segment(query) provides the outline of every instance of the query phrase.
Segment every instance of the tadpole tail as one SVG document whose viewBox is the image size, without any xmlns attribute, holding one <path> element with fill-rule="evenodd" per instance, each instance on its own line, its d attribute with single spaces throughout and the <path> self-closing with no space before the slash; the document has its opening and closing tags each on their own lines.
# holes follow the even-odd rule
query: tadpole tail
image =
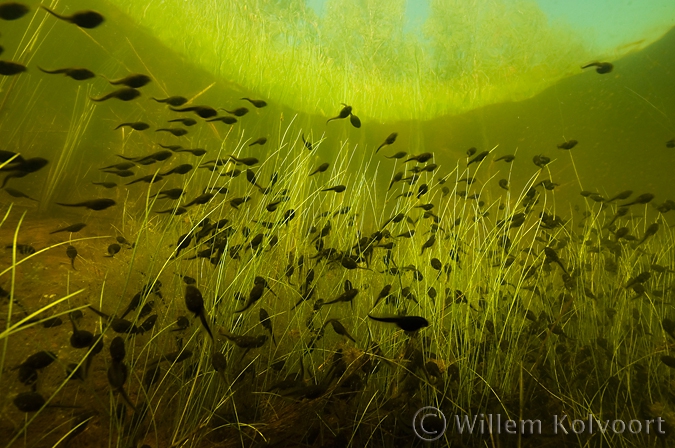
<svg viewBox="0 0 675 448">
<path fill-rule="evenodd" d="M 214 337 L 207 322 L 204 312 L 202 311 L 203 312 L 199 313 L 199 317 L 202 324 L 208 333 L 212 340 L 213 341 L 215 341 Z"/>
<path fill-rule="evenodd" d="M 136 411 L 136 408 L 131 401 L 124 388 L 125 387 L 120 387 L 118 390 L 123 399 L 132 409 L 132 410 Z"/>
<path fill-rule="evenodd" d="M 67 18 L 56 13 L 50 9 L 42 5 L 40 5 L 40 7 L 50 14 L 62 20 L 67 20 Z"/>
</svg>

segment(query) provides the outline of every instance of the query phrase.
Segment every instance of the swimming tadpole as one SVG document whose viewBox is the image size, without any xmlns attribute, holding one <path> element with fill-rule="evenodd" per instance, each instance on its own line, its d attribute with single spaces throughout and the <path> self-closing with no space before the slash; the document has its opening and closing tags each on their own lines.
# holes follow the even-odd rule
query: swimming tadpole
<svg viewBox="0 0 675 448">
<path fill-rule="evenodd" d="M 131 161 L 137 164 L 148 165 L 159 161 L 163 161 L 169 159 L 173 155 L 171 151 L 166 150 L 162 150 L 146 156 L 129 157 L 122 155 L 116 155 L 119 157 L 126 160 Z"/>
<path fill-rule="evenodd" d="M 51 70 L 47 70 L 42 68 L 38 66 L 38 69 L 43 72 L 49 74 L 63 74 L 68 77 L 77 81 L 81 81 L 93 78 L 96 76 L 93 72 L 85 68 L 64 68 Z"/>
<path fill-rule="evenodd" d="M 35 412 L 42 408 L 45 405 L 46 401 L 39 393 L 35 392 L 23 392 L 18 394 L 13 401 L 14 404 L 20 411 L 28 413 L 29 412 Z"/>
<path fill-rule="evenodd" d="M 176 107 L 182 106 L 183 104 L 187 103 L 188 99 L 184 97 L 180 96 L 172 96 L 162 99 L 160 99 L 152 97 L 151 99 L 157 102 L 162 103 L 168 104 L 168 105 Z"/>
<path fill-rule="evenodd" d="M 421 246 L 421 251 L 420 256 L 422 255 L 427 248 L 431 248 L 435 243 L 436 242 L 436 238 L 435 235 L 432 234 L 428 240 Z"/>
<path fill-rule="evenodd" d="M 585 69 L 591 67 L 596 67 L 596 72 L 600 74 L 604 74 L 609 73 L 613 70 L 613 66 L 611 63 L 605 62 L 598 62 L 596 61 L 583 66 L 580 68 Z"/>
<path fill-rule="evenodd" d="M 206 120 L 208 122 L 215 122 L 217 121 L 230 125 L 237 123 L 238 120 L 236 118 L 229 116 L 223 116 L 221 117 L 217 117 Z"/>
<path fill-rule="evenodd" d="M 267 138 L 266 137 L 262 137 L 260 138 L 259 138 L 248 145 L 250 147 L 256 145 L 263 145 L 267 142 Z"/>
<path fill-rule="evenodd" d="M 424 163 L 433 158 L 433 154 L 431 153 L 425 152 L 427 153 L 420 153 L 422 154 L 412 156 L 406 160 L 405 161 L 406 163 L 411 161 L 415 161 L 419 163 Z"/>
<path fill-rule="evenodd" d="M 112 257 L 116 254 L 121 250 L 121 246 L 116 243 L 114 243 L 109 245 L 107 249 L 107 253 L 106 257 Z"/>
<path fill-rule="evenodd" d="M 249 296 L 243 308 L 235 311 L 235 313 L 240 313 L 245 311 L 255 304 L 264 294 L 265 284 L 259 283 L 254 285 L 249 294 Z"/>
<path fill-rule="evenodd" d="M 272 321 L 268 312 L 264 308 L 260 308 L 259 315 L 260 325 L 262 325 L 265 330 L 269 331 L 272 338 L 272 342 L 277 346 L 277 342 L 274 336 L 274 332 L 272 329 Z"/>
<path fill-rule="evenodd" d="M 315 148 L 313 148 L 313 144 L 305 139 L 304 134 L 301 134 L 301 136 L 304 146 L 310 151 L 311 151 Z"/>
<path fill-rule="evenodd" d="M 314 174 L 321 173 L 325 172 L 328 168 L 329 167 L 329 163 L 323 163 L 321 164 L 311 172 L 309 176 L 313 176 Z"/>
<path fill-rule="evenodd" d="M 617 194 L 606 201 L 607 202 L 612 202 L 616 200 L 624 200 L 631 196 L 633 194 L 633 190 L 626 190 Z"/>
<path fill-rule="evenodd" d="M 398 135 L 399 134 L 395 132 L 391 134 L 390 134 L 380 146 L 376 149 L 376 154 L 382 148 L 386 146 L 388 146 L 392 144 L 396 141 Z"/>
<path fill-rule="evenodd" d="M 567 150 L 569 150 L 575 147 L 578 143 L 578 141 L 574 140 L 569 140 L 557 145 L 557 148 Z"/>
<path fill-rule="evenodd" d="M 257 182 L 257 177 L 255 173 L 250 169 L 246 169 L 245 173 L 246 175 L 247 181 L 251 184 L 259 188 L 259 189 L 263 189 L 262 188 Z"/>
<path fill-rule="evenodd" d="M 392 284 L 388 284 L 383 287 L 374 303 L 373 308 L 377 306 L 380 301 L 388 297 L 390 294 L 392 288 Z"/>
<path fill-rule="evenodd" d="M 245 197 L 233 198 L 229 203 L 231 207 L 237 209 L 235 210 L 239 210 L 238 207 L 243 204 L 250 201 L 252 197 L 247 196 L 243 196 Z"/>
<path fill-rule="evenodd" d="M 252 349 L 261 347 L 265 344 L 269 337 L 265 334 L 258 336 L 235 335 L 224 330 L 220 328 L 219 332 L 229 340 L 239 347 L 245 349 L 241 359 L 243 359 L 248 352 Z"/>
<path fill-rule="evenodd" d="M 166 176 L 172 174 L 177 174 L 182 175 L 186 174 L 192 170 L 193 169 L 193 165 L 189 164 L 182 164 L 176 167 L 175 167 L 164 173 L 161 173 L 157 176 Z"/>
<path fill-rule="evenodd" d="M 77 203 L 70 204 L 64 203 L 55 203 L 58 205 L 69 207 L 84 207 L 96 211 L 104 210 L 116 204 L 115 200 L 104 198 L 100 199 L 97 199 L 85 201 Z"/>
<path fill-rule="evenodd" d="M 5 178 L 0 188 L 5 188 L 9 180 L 13 178 L 21 178 L 38 171 L 48 164 L 49 160 L 40 157 L 25 159 L 17 157 L 10 163 L 0 169 L 0 172 L 10 172 Z"/>
<path fill-rule="evenodd" d="M 180 118 L 176 119 L 168 120 L 169 123 L 173 123 L 175 122 L 183 124 L 185 126 L 193 126 L 197 124 L 197 121 L 191 118 Z"/>
<path fill-rule="evenodd" d="M 429 322 L 425 318 L 418 316 L 408 316 L 386 317 L 376 317 L 368 315 L 369 318 L 376 321 L 387 323 L 393 323 L 398 326 L 401 330 L 412 332 L 428 326 Z"/>
<path fill-rule="evenodd" d="M 119 125 L 114 129 L 116 130 L 123 127 L 129 127 L 134 130 L 139 131 L 141 131 L 146 130 L 150 128 L 150 125 L 146 123 L 142 122 L 126 122 Z"/>
<path fill-rule="evenodd" d="M 479 153 L 468 162 L 467 165 L 468 166 L 474 163 L 479 163 L 483 161 L 489 154 L 489 151 L 484 151 L 480 153 Z"/>
<path fill-rule="evenodd" d="M 77 250 L 74 246 L 70 245 L 66 248 L 66 253 L 67 257 L 71 260 L 71 268 L 75 270 L 74 266 L 74 262 L 78 254 Z"/>
<path fill-rule="evenodd" d="M 127 76 L 116 80 L 111 80 L 105 77 L 104 78 L 112 85 L 124 85 L 131 88 L 139 88 L 144 86 L 151 82 L 151 78 L 149 76 L 142 74 L 131 74 Z"/>
<path fill-rule="evenodd" d="M 406 156 L 407 156 L 407 152 L 403 151 L 401 151 L 396 153 L 391 156 L 385 156 L 385 158 L 392 159 L 400 159 Z"/>
<path fill-rule="evenodd" d="M 0 61 L 0 75 L 9 76 L 19 74 L 26 71 L 28 69 L 24 65 L 17 63 L 9 61 Z"/>
<path fill-rule="evenodd" d="M 324 307 L 325 306 L 341 302 L 347 302 L 353 305 L 353 301 L 356 296 L 358 295 L 359 291 L 358 289 L 351 289 L 349 290 L 344 292 L 334 300 L 324 303 Z"/>
<path fill-rule="evenodd" d="M 289 209 L 284 213 L 283 218 L 280 223 L 280 224 L 284 224 L 288 225 L 288 223 L 294 219 L 296 214 L 294 209 Z"/>
<path fill-rule="evenodd" d="M 16 20 L 22 17 L 29 12 L 29 8 L 25 5 L 15 2 L 8 2 L 0 4 L 0 19 L 8 21 Z"/>
<path fill-rule="evenodd" d="M 240 99 L 243 100 L 250 102 L 254 107 L 258 108 L 262 108 L 268 105 L 267 104 L 265 101 L 261 100 L 257 100 L 244 97 Z"/>
<path fill-rule="evenodd" d="M 37 200 L 33 198 L 18 190 L 7 187 L 3 190 L 11 196 L 17 198 L 25 198 L 34 201 L 38 202 Z"/>
<path fill-rule="evenodd" d="M 350 334 L 344 326 L 339 320 L 335 318 L 331 318 L 326 321 L 323 326 L 325 328 L 326 325 L 330 323 L 337 334 L 346 337 L 355 343 L 356 341 Z"/>
<path fill-rule="evenodd" d="M 557 263 L 566 275 L 567 271 L 563 265 L 556 251 L 551 247 L 545 247 L 544 250 L 545 258 L 547 262 L 552 262 Z"/>
<path fill-rule="evenodd" d="M 89 347 L 93 344 L 94 340 L 94 336 L 91 332 L 84 330 L 78 329 L 72 313 L 69 316 L 72 326 L 73 331 L 70 338 L 70 343 L 73 348 L 80 349 Z"/>
<path fill-rule="evenodd" d="M 341 193 L 345 191 L 346 190 L 346 186 L 342 185 L 338 185 L 336 186 L 323 189 L 319 190 L 323 192 L 332 191 L 336 193 Z"/>
<path fill-rule="evenodd" d="M 124 400 L 132 409 L 136 409 L 126 392 L 124 386 L 128 377 L 128 369 L 125 363 L 121 361 L 113 361 L 107 371 L 108 382 L 112 389 L 120 394 Z"/>
<path fill-rule="evenodd" d="M 90 100 L 96 102 L 101 102 L 113 98 L 123 101 L 130 101 L 140 96 L 141 92 L 133 88 L 121 88 L 97 98 L 90 97 Z"/>
<path fill-rule="evenodd" d="M 657 223 L 653 223 L 649 226 L 648 226 L 642 239 L 637 243 L 635 247 L 639 246 L 643 243 L 650 237 L 656 234 L 659 229 L 659 224 Z"/>
<path fill-rule="evenodd" d="M 67 232 L 74 233 L 78 232 L 83 229 L 87 225 L 84 223 L 75 223 L 77 224 L 73 224 L 66 227 L 60 228 L 54 231 L 50 232 L 50 234 L 54 234 L 62 232 Z"/>
<path fill-rule="evenodd" d="M 393 177 L 390 183 L 388 190 L 389 191 L 395 183 L 402 181 L 404 174 L 404 172 L 400 171 L 401 172 L 397 172 Z"/>
<path fill-rule="evenodd" d="M 349 117 L 351 115 L 352 107 L 347 105 L 346 106 L 343 102 L 343 107 L 338 115 L 327 120 L 326 124 L 333 120 L 342 119 Z"/>
<path fill-rule="evenodd" d="M 189 207 L 196 204 L 198 205 L 202 205 L 208 203 L 215 195 L 215 193 L 203 193 L 188 203 L 183 205 L 185 206 L 183 207 Z"/>
<path fill-rule="evenodd" d="M 649 193 L 644 193 L 646 194 L 642 194 L 637 197 L 631 202 L 619 205 L 621 206 L 619 207 L 627 207 L 632 205 L 641 204 L 646 204 L 650 202 L 655 196 L 653 194 Z"/>
<path fill-rule="evenodd" d="M 90 29 L 98 27 L 105 19 L 101 14 L 90 10 L 80 11 L 68 16 L 60 15 L 46 7 L 41 5 L 40 7 L 52 15 L 59 19 L 76 25 L 81 28 Z"/>
<path fill-rule="evenodd" d="M 542 168 L 548 164 L 552 160 L 548 157 L 540 154 L 533 157 L 533 163 L 540 168 Z"/>
<path fill-rule="evenodd" d="M 229 159 L 236 161 L 234 162 L 238 164 L 240 163 L 250 167 L 251 166 L 256 165 L 260 161 L 256 158 L 252 157 L 242 158 L 238 158 L 233 155 L 229 155 Z"/>
<path fill-rule="evenodd" d="M 226 109 L 222 108 L 220 109 L 232 115 L 239 117 L 246 115 L 249 111 L 246 107 L 241 107 L 230 111 Z"/>
<path fill-rule="evenodd" d="M 154 197 L 158 197 L 158 199 L 166 199 L 177 200 L 183 195 L 184 191 L 182 188 L 174 188 L 172 189 L 162 190 L 153 196 Z"/>
<path fill-rule="evenodd" d="M 208 333 L 212 340 L 215 340 L 208 324 L 204 308 L 204 302 L 202 294 L 194 285 L 187 285 L 185 292 L 185 301 L 187 309 L 195 315 L 199 317 L 202 324 Z"/>
<path fill-rule="evenodd" d="M 199 157 L 203 156 L 207 152 L 205 149 L 201 148 L 197 148 L 193 149 L 179 149 L 174 152 L 185 152 L 190 153 L 195 156 Z"/>
<path fill-rule="evenodd" d="M 515 161 L 515 155 L 505 155 L 498 158 L 494 159 L 496 161 L 500 161 L 502 160 L 506 162 L 507 163 L 511 163 L 514 159 Z"/>
<path fill-rule="evenodd" d="M 196 106 L 191 106 L 179 109 L 174 107 L 170 107 L 170 110 L 177 112 L 193 112 L 199 116 L 204 119 L 214 117 L 218 115 L 217 110 L 209 106 L 201 105 Z"/>
</svg>

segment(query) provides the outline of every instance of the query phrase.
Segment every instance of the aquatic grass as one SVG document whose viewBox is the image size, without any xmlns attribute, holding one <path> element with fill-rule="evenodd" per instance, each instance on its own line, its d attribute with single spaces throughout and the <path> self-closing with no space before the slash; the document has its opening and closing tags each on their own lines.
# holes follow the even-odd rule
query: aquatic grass
<svg viewBox="0 0 675 448">
<path fill-rule="evenodd" d="M 300 2 L 281 9 L 268 2 L 248 3 L 226 2 L 215 5 L 193 2 L 181 3 L 180 7 L 164 5 L 140 6 L 126 0 L 112 2 L 133 17 L 146 17 L 145 22 L 165 44 L 183 54 L 188 54 L 211 73 L 236 82 L 244 88 L 300 111 L 329 115 L 335 104 L 347 100 L 359 105 L 358 115 L 380 120 L 426 119 L 504 101 L 527 98 L 578 70 L 577 60 L 591 59 L 592 51 L 576 33 L 559 24 L 546 23 L 546 16 L 532 3 L 482 2 L 430 2 L 431 15 L 419 33 L 408 33 L 403 23 L 404 15 L 392 11 L 405 11 L 404 2 L 374 2 L 346 7 L 336 2 L 328 1 L 326 18 L 320 17 Z M 189 25 L 191 39 L 184 39 L 179 27 L 167 27 L 168 23 Z M 184 17 L 200 17 L 187 23 Z"/>
<path fill-rule="evenodd" d="M 58 187 L 58 182 L 68 177 L 63 175 L 69 165 L 70 159 L 80 142 L 90 123 L 96 109 L 95 104 L 90 101 L 88 97 L 91 96 L 91 86 L 86 94 L 82 94 L 82 88 L 78 88 L 75 97 L 72 116 L 70 120 L 70 126 L 62 150 L 58 152 L 59 156 L 55 163 L 51 164 L 45 187 L 42 196 L 41 207 L 45 208 L 47 204 L 51 203 L 55 192 Z"/>
<path fill-rule="evenodd" d="M 302 425 L 302 412 L 340 409 L 346 417 L 339 423 L 354 447 L 366 439 L 387 446 L 379 440 L 396 432 L 413 406 L 435 404 L 443 409 L 471 414 L 498 410 L 510 416 L 530 415 L 543 403 L 575 415 L 637 412 L 621 404 L 613 376 L 622 384 L 633 383 L 635 365 L 645 364 L 648 372 L 659 372 L 658 351 L 636 324 L 629 332 L 622 329 L 635 321 L 631 308 L 635 306 L 646 331 L 664 338 L 657 322 L 669 312 L 667 306 L 652 299 L 651 293 L 636 299 L 622 285 L 651 262 L 651 253 L 672 264 L 673 236 L 666 230 L 641 245 L 647 255 L 623 244 L 615 278 L 602 267 L 612 256 L 591 251 L 606 243 L 602 228 L 614 210 L 589 204 L 593 216 L 579 229 L 572 209 L 561 226 L 546 230 L 537 213 L 568 213 L 556 205 L 556 195 L 539 188 L 537 208 L 517 227 L 516 214 L 526 209 L 527 192 L 548 172 L 535 170 L 521 191 L 493 195 L 494 174 L 483 177 L 489 166 L 483 163 L 466 173 L 457 165 L 420 177 L 433 188 L 423 198 L 398 199 L 391 214 L 381 212 L 381 201 L 414 187 L 400 184 L 383 196 L 380 181 L 398 168 L 395 163 L 374 163 L 371 148 L 362 148 L 342 139 L 336 163 L 324 178 L 306 178 L 319 156 L 304 149 L 293 122 L 255 155 L 266 161 L 253 168 L 260 179 L 274 171 L 283 174 L 274 190 L 289 188 L 289 201 L 275 213 L 264 210 L 272 195 L 262 196 L 245 179 L 215 178 L 232 167 L 231 162 L 210 173 L 197 170 L 176 182 L 193 194 L 179 203 L 187 203 L 201 185 L 226 185 L 232 190 L 180 216 L 153 216 L 158 202 L 151 192 L 171 184 L 162 182 L 125 201 L 122 226 L 136 246 L 116 256 L 95 293 L 103 312 L 120 311 L 143 271 L 143 284 L 162 283 L 163 299 L 153 297 L 159 318 L 151 334 L 125 336 L 130 374 L 125 387 L 138 410 L 123 422 L 106 415 L 108 446 L 125 446 L 131 442 L 172 445 L 203 446 L 224 433 L 234 446 L 263 443 L 285 424 L 292 428 Z M 307 237 L 309 226 L 322 227 L 329 219 L 334 227 L 324 244 L 345 251 L 399 210 L 415 220 L 424 213 L 412 206 L 433 200 L 439 228 L 435 245 L 419 254 L 433 220 L 419 219 L 415 225 L 404 222 L 386 227 L 393 235 L 414 227 L 419 232 L 410 240 L 393 240 L 392 258 L 399 269 L 412 264 L 424 277 L 418 281 L 408 272 L 393 276 L 382 274 L 384 249 L 375 248 L 371 262 L 354 271 L 343 269 L 338 261 L 309 261 L 317 251 Z M 263 307 L 271 314 L 278 346 L 266 345 L 242 357 L 243 351 L 218 337 L 213 344 L 196 319 L 184 333 L 172 333 L 176 316 L 189 314 L 184 306 L 184 287 L 179 275 L 196 276 L 214 334 L 221 328 L 242 335 L 262 335 L 255 308 Z M 227 217 L 232 230 L 222 260 L 214 267 L 206 258 L 187 261 L 206 245 L 191 246 L 174 259 L 179 235 L 197 232 L 207 216 L 213 221 Z M 307 385 L 322 383 L 340 352 L 346 365 L 322 397 L 300 400 L 291 392 L 261 392 L 298 369 L 302 357 Z M 371 322 L 366 314 L 379 315 L 403 313 L 425 316 L 432 325 L 411 338 L 395 327 Z M 232 312 L 242 306 L 231 298 L 235 291 L 248 295 L 254 275 L 265 277 L 278 297 L 268 292 L 250 311 L 233 316 Z M 355 345 L 326 327 L 324 336 L 309 354 L 312 333 L 305 322 L 312 315 L 315 329 L 337 317 L 358 341 Z M 179 363 L 162 361 L 159 380 L 148 389 L 143 384 L 144 374 L 160 356 L 178 350 L 190 350 L 193 356 Z M 333 304 L 313 313 L 315 299 L 331 300 L 341 293 L 346 278 L 361 290 L 353 304 Z M 241 235 L 244 228 L 266 235 L 263 251 L 242 250 L 239 261 L 230 257 L 229 248 L 251 241 Z M 559 266 L 546 264 L 541 248 L 565 240 L 568 246 L 556 249 L 575 282 L 563 282 Z M 297 290 L 310 266 L 315 267 L 317 292 L 313 300 L 290 311 L 301 295 Z M 434 361 L 446 369 L 440 380 L 433 380 L 405 354 L 407 350 L 420 349 L 424 362 Z M 289 251 L 306 257 L 303 276 L 296 271 L 289 286 L 284 275 Z M 250 155 L 243 132 L 220 145 L 220 153 Z M 652 218 L 646 206 L 629 226 L 639 239 Z M 616 306 L 615 323 L 603 334 L 596 324 L 607 306 Z M 383 301 L 372 311 L 374 300 L 384 283 L 391 283 L 398 303 Z M 228 363 L 224 378 L 210 366 L 213 351 L 223 352 Z M 120 400 L 104 382 L 93 389 L 110 393 L 107 414 L 114 416 Z M 615 347 L 610 359 L 596 349 L 595 342 L 602 335 Z M 379 359 L 380 370 L 370 375 L 358 370 L 363 359 Z M 439 198 L 437 179 L 448 170 L 454 174 L 445 181 L 452 195 Z M 448 273 L 433 271 L 428 261 L 434 255 L 453 268 Z M 250 194 L 255 198 L 235 211 L 229 207 L 228 199 Z M 349 188 L 342 196 L 317 189 L 343 182 Z M 457 181 L 466 175 L 479 175 L 483 183 L 457 187 Z M 650 280 L 650 290 L 668 286 L 668 273 Z M 288 226 L 279 222 L 285 209 L 294 208 L 298 215 Z M 484 204 L 456 195 L 462 189 L 479 193 Z M 346 380 L 357 371 L 364 384 L 351 391 Z M 317 426 L 337 435 L 335 423 L 323 416 Z M 420 304 L 401 297 L 403 287 L 410 287 Z M 105 349 L 95 361 L 106 367 L 111 364 Z M 108 338 L 114 336 L 100 318 L 96 326 Z M 384 354 L 373 355 L 367 344 L 377 341 Z M 646 387 L 660 395 L 660 380 L 653 379 Z M 271 365 L 285 357 L 285 367 L 277 374 Z M 594 289 L 599 298 L 585 298 L 584 285 Z M 110 287 L 124 282 L 123 293 L 117 298 Z M 344 204 L 352 207 L 348 214 L 332 216 Z M 286 432 L 303 438 L 309 427 Z M 280 236 L 275 248 L 265 244 L 272 235 Z M 431 285 L 438 289 L 435 301 L 426 294 Z M 254 221 L 274 221 L 269 230 Z M 208 241 L 227 234 L 220 228 Z M 518 260 L 505 267 L 509 254 Z M 459 443 L 449 434 L 446 443 Z M 383 416 L 393 408 L 395 418 Z M 298 412 L 279 414 L 290 407 Z M 457 290 L 467 299 L 458 301 Z"/>
<path fill-rule="evenodd" d="M 54 301 L 32 313 L 5 329 L 0 335 L 0 339 L 4 339 L 12 335 L 42 323 L 45 321 L 41 320 L 32 321 L 38 316 L 51 308 L 55 307 L 62 302 L 67 301 L 84 291 L 84 289 L 81 289 Z M 55 313 L 50 317 L 59 317 L 68 314 L 73 311 L 80 310 L 87 308 L 87 305 L 83 305 L 64 311 Z"/>
</svg>

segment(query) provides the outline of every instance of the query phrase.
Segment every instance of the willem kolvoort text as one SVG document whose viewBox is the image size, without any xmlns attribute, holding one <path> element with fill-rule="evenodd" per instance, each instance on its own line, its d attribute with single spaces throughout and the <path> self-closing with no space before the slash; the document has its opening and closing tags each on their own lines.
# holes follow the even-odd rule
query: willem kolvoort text
<svg viewBox="0 0 675 448">
<path fill-rule="evenodd" d="M 584 419 L 578 419 L 570 420 L 567 415 L 561 416 L 554 415 L 548 424 L 552 426 L 553 433 L 562 435 L 569 434 L 577 434 L 610 433 L 621 434 L 625 433 L 634 434 L 664 434 L 663 424 L 666 422 L 660 416 L 654 419 L 644 420 L 633 419 L 628 421 L 619 419 L 613 420 L 603 420 L 591 415 Z M 480 434 L 542 434 L 542 428 L 546 423 L 539 419 L 514 420 L 502 418 L 501 414 L 480 414 L 475 416 L 461 415 L 454 415 L 454 429 L 457 433 Z"/>
</svg>

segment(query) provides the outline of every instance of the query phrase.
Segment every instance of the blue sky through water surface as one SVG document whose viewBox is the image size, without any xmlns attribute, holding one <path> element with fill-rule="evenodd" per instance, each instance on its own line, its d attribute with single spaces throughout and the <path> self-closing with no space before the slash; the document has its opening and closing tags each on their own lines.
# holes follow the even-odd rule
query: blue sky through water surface
<svg viewBox="0 0 675 448">
<path fill-rule="evenodd" d="M 543 12 L 553 21 L 561 21 L 567 23 L 580 32 L 591 46 L 601 52 L 605 51 L 610 52 L 616 48 L 642 40 L 651 41 L 661 36 L 666 30 L 675 25 L 675 0 L 536 0 Z M 420 28 L 430 13 L 429 0 L 408 0 L 406 10 L 407 21 L 405 31 L 419 34 Z M 324 14 L 326 0 L 306 0 L 308 5 L 320 15 Z"/>
</svg>

